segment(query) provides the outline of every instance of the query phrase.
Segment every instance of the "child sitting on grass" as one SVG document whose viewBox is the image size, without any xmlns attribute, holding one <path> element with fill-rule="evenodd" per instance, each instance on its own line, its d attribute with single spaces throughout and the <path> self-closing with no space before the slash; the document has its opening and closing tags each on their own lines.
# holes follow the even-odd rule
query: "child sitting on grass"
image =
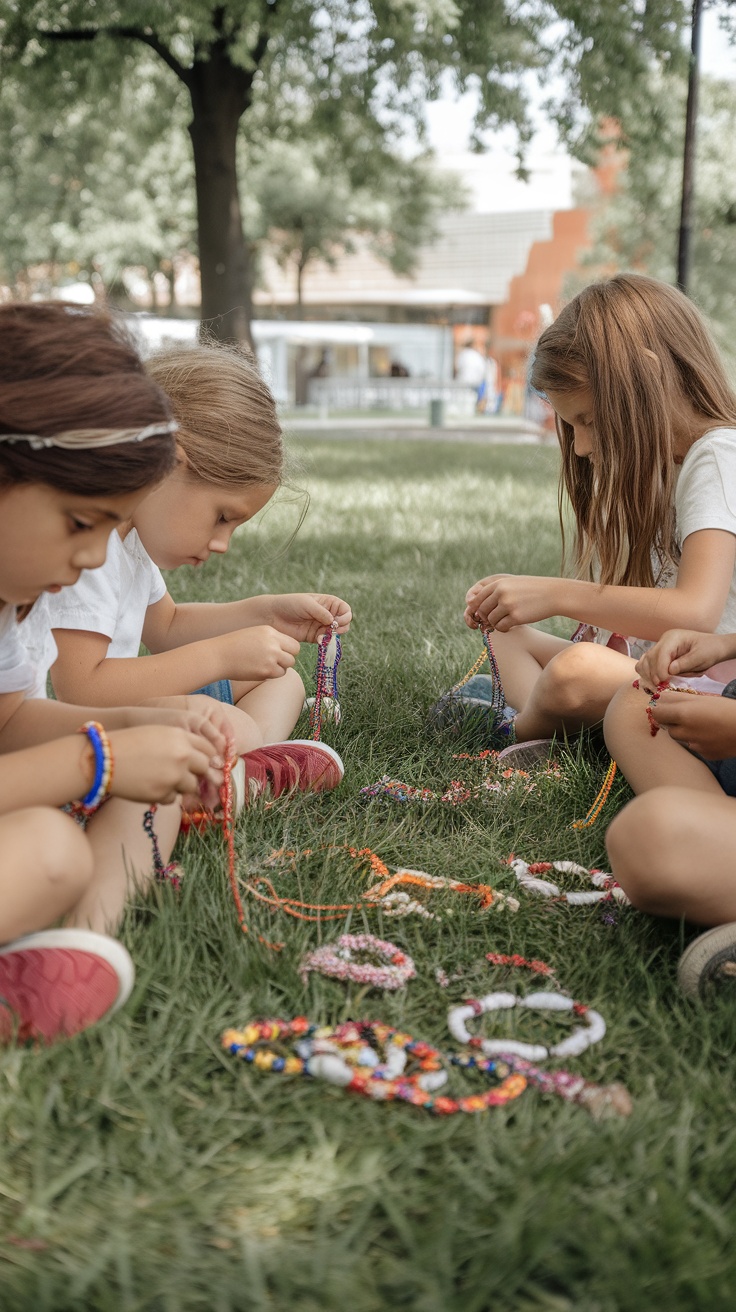
<svg viewBox="0 0 736 1312">
<path fill-rule="evenodd" d="M 614 874 L 636 906 L 652 914 L 676 917 L 713 928 L 693 941 L 682 956 L 679 969 L 680 982 L 687 992 L 697 993 L 708 983 L 736 973 L 736 876 L 734 868 L 736 826 L 736 681 L 720 685 L 723 695 L 697 696 L 664 689 L 650 710 L 655 722 L 664 731 L 654 734 L 646 714 L 648 690 L 657 691 L 661 683 L 708 672 L 708 679 L 687 679 L 689 687 L 711 691 L 719 687 L 712 677 L 729 673 L 722 663 L 736 659 L 736 634 L 708 634 L 678 630 L 667 633 L 637 664 L 641 688 L 623 687 L 612 700 L 603 724 L 609 750 L 638 796 L 624 808 L 609 827 L 606 840 Z"/>
<path fill-rule="evenodd" d="M 344 769 L 337 753 L 326 744 L 288 739 L 302 710 L 305 689 L 294 667 L 300 642 L 315 642 L 335 622 L 337 634 L 345 633 L 351 621 L 350 607 L 334 595 L 310 593 L 260 596 L 228 603 L 175 604 L 159 570 L 198 565 L 227 551 L 236 529 L 253 518 L 269 501 L 284 478 L 284 450 L 273 397 L 252 361 L 239 350 L 210 345 L 163 350 L 148 361 L 148 373 L 167 393 L 178 425 L 176 467 L 112 535 L 105 565 L 64 590 L 33 615 L 28 641 L 42 645 L 51 628 L 59 651 L 50 675 L 56 694 L 71 702 L 93 699 L 100 704 L 139 704 L 150 698 L 198 692 L 222 701 L 238 755 L 249 754 L 232 774 L 241 803 L 245 784 L 249 795 L 332 788 L 341 781 Z M 151 654 L 139 657 L 141 641 Z"/>
<path fill-rule="evenodd" d="M 174 460 L 173 425 L 164 393 L 145 373 L 136 351 L 107 316 L 59 304 L 0 305 L 0 780 L 0 1041 L 59 1038 L 82 1030 L 123 1004 L 133 984 L 133 965 L 124 947 L 105 934 L 118 923 L 130 886 L 144 888 L 153 876 L 154 853 L 142 823 L 149 804 L 160 803 L 155 820 L 162 863 L 168 859 L 178 828 L 180 794 L 197 795 L 201 781 L 216 800 L 228 738 L 215 702 L 206 711 L 142 708 L 93 710 L 25 697 L 37 677 L 21 643 L 16 611 L 103 565 L 110 531 L 133 513 L 142 496 L 168 472 Z M 84 830 L 57 807 L 80 800 L 88 820 Z"/>
<path fill-rule="evenodd" d="M 510 749 L 516 743 L 546 753 L 550 738 L 599 724 L 616 689 L 634 679 L 635 658 L 673 626 L 724 632 L 736 629 L 736 398 L 701 316 L 690 301 L 675 288 L 641 275 L 621 274 L 582 290 L 540 336 L 531 370 L 531 383 L 554 407 L 562 457 L 560 495 L 569 499 L 575 518 L 575 579 L 494 574 L 476 582 L 466 594 L 465 622 L 472 628 L 490 628 L 507 705 L 499 708 L 490 675 L 477 675 L 456 693 L 446 694 L 433 709 L 432 718 L 439 725 L 481 715 L 487 746 Z M 530 626 L 557 615 L 569 616 L 583 626 L 572 643 Z"/>
</svg>

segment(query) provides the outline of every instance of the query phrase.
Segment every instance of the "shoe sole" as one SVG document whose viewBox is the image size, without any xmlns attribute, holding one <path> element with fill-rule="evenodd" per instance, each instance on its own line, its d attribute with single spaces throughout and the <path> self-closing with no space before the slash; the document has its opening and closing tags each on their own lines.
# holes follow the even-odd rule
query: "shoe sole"
<svg viewBox="0 0 736 1312">
<path fill-rule="evenodd" d="M 513 744 L 503 749 L 499 754 L 497 760 L 498 764 L 504 763 L 520 769 L 526 769 L 537 764 L 541 761 L 548 758 L 553 746 L 554 739 L 539 739 Z"/>
<path fill-rule="evenodd" d="M 677 971 L 678 983 L 681 989 L 687 996 L 702 999 L 705 986 L 710 982 L 715 982 L 713 978 L 721 965 L 728 963 L 736 963 L 736 923 L 728 923 L 713 928 L 700 935 L 689 945 L 680 958 Z"/>
<path fill-rule="evenodd" d="M 345 771 L 343 761 L 337 752 L 327 744 L 322 742 L 311 739 L 292 739 L 285 742 L 276 744 L 267 744 L 266 747 L 271 746 L 286 746 L 297 745 L 309 747 L 320 751 L 329 756 L 339 771 L 339 783 L 344 777 Z"/>
<path fill-rule="evenodd" d="M 135 978 L 135 969 L 130 955 L 120 942 L 90 930 L 63 929 L 42 931 L 18 939 L 0 948 L 0 958 L 21 951 L 41 950 L 45 948 L 53 948 L 83 951 L 105 961 L 115 972 L 119 985 L 117 997 L 107 1013 L 111 1014 L 123 1006 L 131 994 Z"/>
</svg>

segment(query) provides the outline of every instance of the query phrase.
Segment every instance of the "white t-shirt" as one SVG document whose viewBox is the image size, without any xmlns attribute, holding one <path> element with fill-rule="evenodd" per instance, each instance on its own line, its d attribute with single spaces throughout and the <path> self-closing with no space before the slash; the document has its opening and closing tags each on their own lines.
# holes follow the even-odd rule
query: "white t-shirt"
<svg viewBox="0 0 736 1312">
<path fill-rule="evenodd" d="M 718 428 L 708 432 L 690 447 L 679 469 L 675 492 L 675 530 L 679 548 L 692 533 L 708 529 L 722 529 L 736 536 L 736 428 Z M 736 569 L 731 582 L 724 609 L 715 631 L 719 633 L 736 633 Z M 630 654 L 638 659 L 654 643 L 629 637 Z M 671 568 L 660 580 L 658 586 L 674 586 L 678 572 Z M 605 644 L 611 636 L 610 631 L 598 629 L 594 641 Z"/>
<path fill-rule="evenodd" d="M 42 685 L 45 690 L 45 676 L 58 655 L 51 629 L 73 629 L 103 634 L 110 639 L 107 657 L 134 657 L 138 655 L 147 608 L 163 598 L 167 589 L 160 571 L 145 550 L 134 528 L 122 540 L 116 530 L 110 535 L 105 563 L 98 569 L 84 570 L 75 584 L 62 589 L 58 594 L 43 594 L 19 629 L 21 639 L 30 659 L 40 673 L 45 660 Z M 43 696 L 45 691 L 37 691 L 32 695 Z"/>
<path fill-rule="evenodd" d="M 26 694 L 36 681 L 36 673 L 20 639 L 15 607 L 6 603 L 0 609 L 0 694 L 22 691 Z"/>
</svg>

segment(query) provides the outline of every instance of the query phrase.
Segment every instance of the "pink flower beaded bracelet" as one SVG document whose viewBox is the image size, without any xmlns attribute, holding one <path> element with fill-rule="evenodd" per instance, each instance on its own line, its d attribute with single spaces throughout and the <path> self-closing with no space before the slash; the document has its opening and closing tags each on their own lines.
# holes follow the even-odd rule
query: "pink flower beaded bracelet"
<svg viewBox="0 0 736 1312">
<path fill-rule="evenodd" d="M 305 956 L 300 966 L 300 975 L 306 985 L 308 972 L 314 971 L 344 981 L 351 981 L 378 989 L 395 990 L 404 986 L 416 973 L 413 960 L 395 945 L 369 934 L 343 934 L 335 945 L 328 944 L 314 950 Z M 354 953 L 370 953 L 385 959 L 385 966 L 355 960 Z"/>
</svg>

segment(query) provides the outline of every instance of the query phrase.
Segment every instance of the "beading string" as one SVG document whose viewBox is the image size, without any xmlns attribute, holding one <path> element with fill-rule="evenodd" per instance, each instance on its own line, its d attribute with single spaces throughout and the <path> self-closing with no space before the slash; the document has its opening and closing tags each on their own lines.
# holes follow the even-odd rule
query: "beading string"
<svg viewBox="0 0 736 1312">
<path fill-rule="evenodd" d="M 317 660 L 315 676 L 315 693 L 314 702 L 310 710 L 309 728 L 311 737 L 315 742 L 321 739 L 324 704 L 326 696 L 332 700 L 334 711 L 339 711 L 339 704 L 337 680 L 337 672 L 341 657 L 341 640 L 337 633 L 338 621 L 333 619 L 330 629 L 319 637 L 318 644 Z M 333 639 L 335 644 L 334 662 L 328 663 L 328 650 Z"/>
<path fill-rule="evenodd" d="M 685 686 L 673 686 L 669 680 L 660 681 L 655 689 L 651 689 L 642 683 L 640 679 L 636 679 L 632 686 L 636 689 L 640 689 L 649 695 L 649 700 L 645 709 L 650 728 L 650 733 L 652 737 L 656 736 L 661 727 L 657 722 L 653 713 L 655 707 L 663 691 L 670 691 L 702 696 L 718 696 L 719 694 L 709 692 L 703 689 L 696 689 Z"/>
<path fill-rule="evenodd" d="M 180 891 L 184 872 L 182 866 L 177 862 L 164 863 L 154 825 L 154 817 L 158 807 L 154 805 L 146 810 L 143 817 L 143 828 L 151 843 L 154 874 L 156 881 L 162 883 L 169 882 L 176 891 Z"/>
<path fill-rule="evenodd" d="M 387 865 L 369 848 L 359 849 L 346 845 L 328 845 L 316 850 L 327 852 L 346 852 L 354 861 L 369 865 L 378 882 L 368 889 L 360 900 L 345 904 L 313 903 L 279 895 L 270 879 L 261 872 L 256 882 L 250 881 L 245 883 L 246 890 L 258 900 L 296 919 L 307 921 L 335 920 L 343 918 L 348 912 L 381 907 L 387 915 L 402 916 L 418 911 L 428 918 L 437 918 L 418 903 L 393 892 L 396 887 L 404 884 L 429 890 L 441 889 L 477 898 L 480 903 L 479 911 L 487 911 L 492 905 L 518 911 L 519 904 L 517 900 L 485 884 L 467 883 L 442 876 L 433 876 L 421 871 L 401 869 L 391 875 Z M 288 859 L 295 871 L 297 858 L 314 856 L 314 849 L 293 850 L 279 849 L 270 854 L 268 864 L 275 865 Z M 259 884 L 265 886 L 267 893 L 260 891 Z"/>
</svg>

